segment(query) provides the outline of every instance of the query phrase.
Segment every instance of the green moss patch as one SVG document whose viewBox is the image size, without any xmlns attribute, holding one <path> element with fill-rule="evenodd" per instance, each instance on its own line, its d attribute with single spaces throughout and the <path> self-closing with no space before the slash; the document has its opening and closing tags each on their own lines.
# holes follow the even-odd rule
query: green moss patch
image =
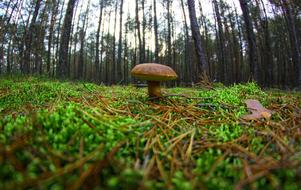
<svg viewBox="0 0 301 190">
<path fill-rule="evenodd" d="M 219 86 L 211 90 L 195 88 L 182 88 L 164 89 L 164 98 L 157 100 L 148 100 L 147 89 L 136 88 L 132 86 L 105 86 L 88 83 L 79 83 L 65 82 L 33 77 L 0 78 L 0 189 L 25 188 L 34 189 L 172 189 L 232 189 L 236 188 L 249 189 L 301 189 L 301 161 L 300 157 L 301 133 L 301 94 L 296 92 L 264 91 L 255 83 L 241 84 L 228 87 Z M 243 101 L 246 99 L 257 99 L 267 108 L 273 110 L 273 117 L 268 120 L 245 121 L 240 117 L 248 112 Z"/>
</svg>

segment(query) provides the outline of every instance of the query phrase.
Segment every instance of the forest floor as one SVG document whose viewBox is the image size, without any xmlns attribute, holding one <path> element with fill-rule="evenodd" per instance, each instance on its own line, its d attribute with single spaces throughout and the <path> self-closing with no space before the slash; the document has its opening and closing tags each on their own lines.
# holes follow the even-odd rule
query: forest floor
<svg viewBox="0 0 301 190">
<path fill-rule="evenodd" d="M 218 85 L 211 90 L 199 88 L 176 88 L 164 89 L 165 98 L 151 101 L 147 98 L 146 89 L 129 86 L 105 86 L 88 83 L 65 82 L 35 77 L 1 77 L 0 82 L 0 189 L 23 189 L 27 188 L 44 189 L 175 189 L 183 190 L 192 189 L 301 189 L 301 92 L 285 92 L 277 90 L 263 91 L 254 83 L 225 87 Z M 246 120 L 241 118 L 248 112 L 245 102 L 248 98 L 257 100 L 266 108 L 273 111 L 273 116 L 260 119 Z"/>
</svg>

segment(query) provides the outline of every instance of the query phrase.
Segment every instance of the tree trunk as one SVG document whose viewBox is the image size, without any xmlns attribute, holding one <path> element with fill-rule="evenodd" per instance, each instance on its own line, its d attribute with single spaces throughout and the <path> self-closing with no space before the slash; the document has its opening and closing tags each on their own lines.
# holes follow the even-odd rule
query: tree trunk
<svg viewBox="0 0 301 190">
<path fill-rule="evenodd" d="M 95 55 L 96 53 L 95 57 L 96 55 L 95 61 L 96 77 L 97 81 L 99 79 L 100 71 L 99 58 L 99 54 L 100 38 L 100 32 L 102 21 L 103 10 L 104 0 L 99 0 L 101 1 L 100 4 L 100 12 L 98 24 L 96 35 L 96 50 Z"/>
<path fill-rule="evenodd" d="M 197 22 L 195 8 L 195 0 L 187 0 L 188 4 L 190 20 L 191 25 L 192 35 L 194 39 L 194 41 L 197 57 L 199 72 L 203 73 L 202 74 L 202 76 L 207 77 L 208 75 L 208 64 L 206 60 L 205 54 L 202 46 L 201 37 L 198 24 Z"/>
<path fill-rule="evenodd" d="M 29 75 L 30 71 L 31 58 L 31 54 L 32 46 L 31 48 L 32 42 L 32 41 L 34 30 L 35 25 L 38 14 L 40 8 L 41 2 L 41 0 L 37 0 L 36 2 L 34 11 L 27 34 L 25 38 L 25 51 L 23 61 L 24 73 Z"/>
<path fill-rule="evenodd" d="M 110 83 L 113 84 L 117 83 L 116 82 L 116 64 L 117 66 L 116 61 L 116 34 L 117 20 L 118 4 L 119 0 L 116 0 L 115 8 L 114 25 L 113 42 L 112 41 L 113 47 L 112 45 L 113 50 L 112 57 L 112 71 L 111 69 L 112 77 Z"/>
<path fill-rule="evenodd" d="M 172 65 L 172 55 L 171 34 L 171 18 L 170 7 L 171 9 L 170 4 L 170 0 L 167 0 L 167 62 L 166 64 L 170 66 Z"/>
<path fill-rule="evenodd" d="M 51 60 L 51 56 L 52 42 L 53 38 L 54 26 L 56 21 L 56 17 L 58 13 L 59 4 L 58 4 L 57 0 L 52 0 L 52 4 L 51 19 L 49 29 L 48 45 L 47 56 L 47 73 L 49 76 L 51 75 L 50 70 Z"/>
<path fill-rule="evenodd" d="M 77 46 L 79 39 L 79 32 L 80 26 L 79 28 L 80 22 L 80 17 L 79 15 L 77 21 L 76 26 L 76 30 L 74 35 L 74 39 L 73 56 L 73 78 L 78 78 L 78 68 L 79 64 L 77 52 Z M 82 14 L 82 10 L 84 2 L 83 4 L 82 2 L 80 7 L 79 14 L 80 15 Z"/>
<path fill-rule="evenodd" d="M 69 47 L 69 50 L 68 51 L 70 52 L 68 56 L 68 68 L 67 75 L 69 79 L 71 76 L 71 69 L 72 65 L 74 67 L 74 64 L 71 64 L 72 56 L 72 48 L 73 42 L 74 44 L 76 40 L 77 42 L 77 34 L 73 34 L 75 33 L 73 32 L 78 30 L 73 28 L 75 28 L 75 16 L 73 16 L 71 27 Z M 74 13 L 72 14 L 76 15 L 77 13 L 79 1 L 78 0 L 75 6 L 74 11 Z M 73 53 L 73 60 L 75 59 L 75 55 Z M 82 9 L 82 7 L 83 3 L 80 8 L 80 12 Z M 73 75 L 74 78 L 76 72 L 74 72 Z M 73 68 L 74 71 L 75 68 Z"/>
<path fill-rule="evenodd" d="M 9 28 L 5 27 L 5 26 L 9 24 L 13 14 L 19 3 L 19 0 L 17 0 L 13 7 L 12 8 L 11 12 L 9 14 L 9 9 L 12 2 L 13 1 L 9 1 L 7 6 L 6 9 L 5 13 L 3 17 L 0 17 L 0 45 L 1 43 L 0 50 L 0 75 L 2 71 L 2 66 L 4 63 L 4 43 L 5 35 L 6 31 L 5 30 Z M 21 3 L 23 2 L 22 0 Z"/>
<path fill-rule="evenodd" d="M 124 82 L 122 83 L 127 84 L 128 84 L 128 70 L 130 62 L 129 60 L 130 60 L 129 50 L 128 45 L 128 37 L 129 25 L 127 24 L 125 25 L 124 42 L 124 47 L 123 64 L 123 70 Z M 131 20 L 130 19 L 128 16 L 127 21 Z"/>
<path fill-rule="evenodd" d="M 68 67 L 68 55 L 70 35 L 72 23 L 73 13 L 74 8 L 77 0 L 69 0 L 67 7 L 67 9 L 65 15 L 63 26 L 61 34 L 60 44 L 59 55 L 59 60 L 57 68 L 57 73 L 58 77 L 62 78 L 66 78 L 67 77 Z"/>
<path fill-rule="evenodd" d="M 82 23 L 82 26 L 79 33 L 80 45 L 79 59 L 78 66 L 78 73 L 77 78 L 79 79 L 83 79 L 85 75 L 85 68 L 84 70 L 85 65 L 84 52 L 85 41 L 87 20 L 89 11 L 90 4 L 90 0 L 89 0 L 87 6 L 86 11 L 85 11 Z"/>
<path fill-rule="evenodd" d="M 122 62 L 121 58 L 122 54 L 122 28 L 123 24 L 122 24 L 123 8 L 123 0 L 120 0 L 120 19 L 119 24 L 120 22 L 119 29 L 119 37 L 118 50 L 117 67 L 117 81 L 118 83 L 122 81 L 123 80 L 122 71 Z"/>
<path fill-rule="evenodd" d="M 144 63 L 146 60 L 146 39 L 145 35 L 146 31 L 145 33 L 146 26 L 145 11 L 145 0 L 141 0 L 142 8 L 142 59 Z"/>
<path fill-rule="evenodd" d="M 259 14 L 261 28 L 262 28 L 263 43 L 262 52 L 262 69 L 264 74 L 262 79 L 264 83 L 264 85 L 269 86 L 273 83 L 273 63 L 272 50 L 270 42 L 269 19 L 268 21 L 268 19 L 267 13 L 263 0 L 256 0 L 256 2 L 259 10 L 260 8 L 260 3 L 264 14 L 262 19 L 261 14 Z"/>
<path fill-rule="evenodd" d="M 111 82 L 110 67 L 109 69 L 110 65 L 109 53 L 108 50 L 109 50 L 107 47 L 106 52 L 106 62 L 105 75 L 105 79 L 106 83 L 110 83 Z M 107 43 L 109 42 L 110 30 L 110 28 L 111 27 L 108 27 L 107 33 L 106 35 L 106 39 Z M 108 24 L 109 25 L 107 26 L 110 26 L 111 22 L 111 14 L 112 14 L 110 10 L 108 17 L 109 19 Z"/>
<path fill-rule="evenodd" d="M 225 44 L 223 27 L 221 18 L 220 11 L 218 4 L 216 0 L 213 0 L 214 10 L 218 26 L 217 33 L 217 42 L 218 46 L 217 53 L 219 55 L 218 64 L 218 77 L 219 81 L 224 82 L 225 82 L 225 63 L 226 65 L 225 56 Z"/>
<path fill-rule="evenodd" d="M 55 46 L 55 57 L 54 55 L 55 59 L 53 61 L 52 75 L 54 78 L 55 74 L 55 71 L 59 68 L 56 68 L 60 65 L 58 65 L 59 55 L 59 49 L 61 34 L 61 27 L 63 16 L 63 12 L 64 8 L 65 0 L 63 0 L 62 5 L 60 11 L 59 24 L 58 22 L 57 34 L 56 41 L 55 39 L 56 44 L 54 44 Z"/>
<path fill-rule="evenodd" d="M 12 39 L 10 39 L 8 44 L 7 55 L 7 73 L 10 74 L 11 72 L 11 51 Z"/>
<path fill-rule="evenodd" d="M 297 31 L 295 19 L 292 13 L 291 3 L 286 0 L 282 0 L 282 6 L 286 17 L 287 27 L 289 33 L 289 37 L 292 51 L 292 59 L 294 63 L 298 69 L 297 85 L 301 88 L 301 53 L 299 41 L 298 36 L 298 31 Z"/>
<path fill-rule="evenodd" d="M 255 81 L 259 82 L 259 78 L 258 61 L 257 49 L 256 38 L 254 33 L 252 21 L 250 16 L 250 12 L 248 6 L 248 0 L 239 0 L 242 11 L 246 29 L 248 45 L 249 62 L 250 66 L 250 77 L 252 77 Z"/>
<path fill-rule="evenodd" d="M 237 25 L 238 31 L 239 47 L 240 63 L 239 67 L 238 65 L 238 70 L 241 70 L 239 71 L 241 72 L 237 73 L 237 77 L 241 83 L 241 80 L 242 82 L 244 78 L 242 77 L 241 73 L 243 70 L 243 59 L 244 61 L 243 57 L 244 59 L 243 52 L 243 45 L 242 38 L 241 23 L 239 19 L 238 12 L 237 14 L 237 10 L 235 7 L 235 20 Z"/>
<path fill-rule="evenodd" d="M 142 63 L 144 62 L 143 56 L 143 52 L 142 48 L 143 49 L 141 37 L 140 25 L 139 16 L 139 5 L 138 0 L 136 0 L 136 13 L 135 17 L 136 23 L 136 27 L 138 35 L 139 52 L 139 62 Z"/>
<path fill-rule="evenodd" d="M 240 81 L 239 76 L 240 71 L 241 59 L 240 55 L 239 38 L 239 31 L 238 33 L 235 27 L 235 15 L 229 12 L 228 17 L 228 18 L 230 22 L 231 32 L 232 34 L 233 58 L 232 57 L 233 63 L 233 82 L 237 83 Z"/>
<path fill-rule="evenodd" d="M 186 77 L 190 83 L 191 82 L 193 81 L 192 68 L 191 60 L 190 45 L 190 39 L 188 27 L 187 20 L 187 18 L 185 10 L 184 2 L 185 1 L 181 0 L 181 6 L 183 14 L 184 19 L 185 33 L 185 67 L 183 68 L 187 68 L 184 72 L 186 76 L 184 76 L 184 77 L 186 81 Z"/>
<path fill-rule="evenodd" d="M 102 25 L 101 41 L 100 43 L 101 43 L 100 58 L 99 73 L 99 81 L 105 80 L 104 79 L 104 78 L 102 74 L 103 74 L 103 69 L 104 71 L 103 66 L 103 60 L 104 44 L 104 32 L 105 34 L 104 25 L 104 21 Z"/>
<path fill-rule="evenodd" d="M 50 2 L 50 0 L 47 0 L 44 7 L 42 12 L 40 16 L 39 27 L 37 27 L 36 36 L 37 36 L 35 40 L 35 60 L 34 73 L 38 73 L 41 75 L 43 72 L 43 65 L 44 49 L 44 39 L 46 34 L 47 22 L 48 18 L 48 14 L 46 13 Z"/>
<path fill-rule="evenodd" d="M 158 28 L 157 13 L 156 0 L 153 0 L 154 12 L 154 26 L 155 42 L 155 63 L 158 63 L 159 61 L 159 48 L 158 33 Z"/>
<path fill-rule="evenodd" d="M 203 27 L 204 42 L 204 49 L 207 50 L 205 53 L 206 60 L 208 64 L 208 76 L 214 76 L 215 70 L 214 66 L 214 62 L 212 61 L 210 61 L 210 59 L 214 53 L 213 51 L 210 51 L 210 45 L 211 41 L 210 32 L 209 26 L 210 24 L 206 18 L 206 17 L 204 14 L 203 8 L 202 7 L 201 0 L 199 0 L 199 7 L 201 15 L 200 14 L 200 19 L 201 23 L 200 27 Z M 190 60 L 191 62 L 191 57 Z M 191 44 L 190 45 L 191 47 Z"/>
</svg>

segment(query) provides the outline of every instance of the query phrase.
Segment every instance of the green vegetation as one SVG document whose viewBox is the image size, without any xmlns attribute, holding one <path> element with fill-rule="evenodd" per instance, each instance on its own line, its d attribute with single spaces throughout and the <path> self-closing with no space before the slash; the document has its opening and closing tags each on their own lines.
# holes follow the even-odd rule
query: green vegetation
<svg viewBox="0 0 301 190">
<path fill-rule="evenodd" d="M 217 87 L 212 90 L 185 88 L 165 89 L 165 94 L 173 94 L 160 100 L 150 101 L 147 97 L 146 89 L 137 88 L 130 86 L 101 86 L 89 83 L 72 83 L 32 77 L 0 78 L 0 189 L 20 188 L 49 189 L 76 189 L 80 187 L 106 189 L 232 189 L 236 188 L 253 189 L 301 189 L 301 172 L 301 97 L 300 93 L 275 91 L 262 91 L 256 84 L 236 85 L 229 87 Z M 240 117 L 247 113 L 244 99 L 257 99 L 267 108 L 275 112 L 270 120 L 243 121 Z"/>
</svg>

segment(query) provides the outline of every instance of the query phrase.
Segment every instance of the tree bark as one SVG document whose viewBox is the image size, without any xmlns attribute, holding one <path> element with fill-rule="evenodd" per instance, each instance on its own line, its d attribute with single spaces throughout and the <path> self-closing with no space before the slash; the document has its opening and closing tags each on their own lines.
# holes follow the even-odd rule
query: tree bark
<svg viewBox="0 0 301 190">
<path fill-rule="evenodd" d="M 104 44 L 104 36 L 105 32 L 104 27 L 104 23 L 103 21 L 102 27 L 101 40 L 100 45 L 101 43 L 100 58 L 99 73 L 98 77 L 99 81 L 100 81 L 104 80 L 103 73 L 103 60 Z"/>
<path fill-rule="evenodd" d="M 146 40 L 145 35 L 146 31 L 145 33 L 146 26 L 145 11 L 145 0 L 141 0 L 142 8 L 142 59 L 144 63 L 146 60 Z"/>
<path fill-rule="evenodd" d="M 211 41 L 210 32 L 209 26 L 210 24 L 206 18 L 206 17 L 204 14 L 203 8 L 202 5 L 201 0 L 198 1 L 201 16 L 200 14 L 200 21 L 201 23 L 199 27 L 203 27 L 204 29 L 203 28 L 204 41 L 205 39 L 203 47 L 207 50 L 205 53 L 206 60 L 208 63 L 208 76 L 214 76 L 215 70 L 214 66 L 214 62 L 212 61 L 210 61 L 210 59 L 214 53 L 213 51 L 210 51 L 210 45 Z M 191 62 L 191 57 L 190 60 Z M 191 47 L 191 44 L 190 45 Z"/>
<path fill-rule="evenodd" d="M 158 63 L 159 61 L 159 48 L 158 33 L 158 27 L 157 12 L 156 0 L 153 0 L 154 12 L 154 26 L 155 42 L 155 63 Z"/>
<path fill-rule="evenodd" d="M 43 72 L 43 59 L 45 51 L 43 50 L 45 49 L 44 45 L 44 41 L 46 33 L 47 24 L 48 16 L 47 11 L 50 1 L 51 0 L 47 0 L 45 3 L 42 13 L 40 15 L 39 25 L 36 30 L 36 38 L 34 39 L 35 45 L 35 53 L 34 51 L 35 56 L 35 60 L 34 73 L 38 73 L 41 75 Z"/>
<path fill-rule="evenodd" d="M 76 65 L 72 64 L 71 63 L 72 57 L 73 55 L 73 60 L 74 60 L 76 56 L 74 55 L 76 54 L 72 54 L 72 47 L 73 43 L 76 43 L 77 39 L 77 34 L 74 34 L 74 31 L 77 31 L 77 28 L 75 29 L 74 30 L 75 26 L 75 16 L 73 16 L 72 20 L 70 36 L 69 48 L 68 52 L 69 50 L 68 61 L 68 66 L 67 75 L 69 79 L 71 76 L 71 69 L 72 65 L 73 67 Z M 77 1 L 74 9 L 74 13 L 72 14 L 76 15 L 77 13 L 79 1 Z M 80 12 L 82 9 L 82 8 L 83 2 L 80 8 Z M 74 72 L 73 75 L 74 78 L 76 72 Z M 73 70 L 75 69 L 74 67 Z"/>
<path fill-rule="evenodd" d="M 12 39 L 10 39 L 8 44 L 7 55 L 7 73 L 10 74 L 11 72 L 11 51 Z"/>
<path fill-rule="evenodd" d="M 117 66 L 116 61 L 116 36 L 117 20 L 118 4 L 119 0 L 116 0 L 115 8 L 114 25 L 113 40 L 112 45 L 113 43 L 112 48 L 112 64 L 111 77 L 112 77 L 110 82 L 111 84 L 115 84 L 116 82 L 116 64 Z"/>
<path fill-rule="evenodd" d="M 79 33 L 80 45 L 79 59 L 78 66 L 78 72 L 77 78 L 79 79 L 83 79 L 85 76 L 85 67 L 84 50 L 85 43 L 86 29 L 87 21 L 89 10 L 90 4 L 90 0 L 89 0 L 87 5 L 86 12 L 85 10 L 83 19 L 82 23 L 82 26 Z"/>
<path fill-rule="evenodd" d="M 52 4 L 51 19 L 49 29 L 48 45 L 47 56 L 47 66 L 46 70 L 48 75 L 50 76 L 51 75 L 50 71 L 51 59 L 51 53 L 53 37 L 54 27 L 56 21 L 56 17 L 58 13 L 59 4 L 58 4 L 57 0 L 52 0 Z"/>
<path fill-rule="evenodd" d="M 120 0 L 120 19 L 119 24 L 120 22 L 119 29 L 119 39 L 118 50 L 117 67 L 117 81 L 118 83 L 122 81 L 123 80 L 122 71 L 122 62 L 121 58 L 122 54 L 122 29 L 123 23 L 122 25 L 123 7 L 123 0 Z"/>
<path fill-rule="evenodd" d="M 202 74 L 202 76 L 207 77 L 208 75 L 208 64 L 206 60 L 205 54 L 202 46 L 201 37 L 198 24 L 197 22 L 195 8 L 195 0 L 187 0 L 188 4 L 190 20 L 191 25 L 192 35 L 194 39 L 194 41 L 197 57 L 199 72 L 203 73 Z"/>
<path fill-rule="evenodd" d="M 294 63 L 298 69 L 297 85 L 301 88 L 301 51 L 298 36 L 298 31 L 297 31 L 295 19 L 292 13 L 291 3 L 286 0 L 282 0 L 282 7 L 286 17 L 287 27 L 289 33 L 289 37 L 292 50 L 292 59 Z"/>
<path fill-rule="evenodd" d="M 183 14 L 184 19 L 185 37 L 185 67 L 183 68 L 187 68 L 185 73 L 186 76 L 184 76 L 185 80 L 187 77 L 190 83 L 191 82 L 193 81 L 192 70 L 191 58 L 190 47 L 190 39 L 188 27 L 187 20 L 187 18 L 185 10 L 184 2 L 185 1 L 181 0 L 181 6 Z"/>
<path fill-rule="evenodd" d="M 234 13 L 230 13 L 229 12 L 228 17 L 230 23 L 232 38 L 233 56 L 232 61 L 233 59 L 233 77 L 232 75 L 233 81 L 231 82 L 236 82 L 237 84 L 240 80 L 239 77 L 241 61 L 240 53 L 239 42 L 239 31 L 236 30 L 235 23 L 235 15 Z"/>
<path fill-rule="evenodd" d="M 32 42 L 34 30 L 35 25 L 36 21 L 39 11 L 41 3 L 41 0 L 37 0 L 35 6 L 34 11 L 27 34 L 25 38 L 25 51 L 23 61 L 23 65 L 25 75 L 30 73 L 31 55 L 32 47 Z"/>
<path fill-rule="evenodd" d="M 0 17 L 0 50 L 0 75 L 2 71 L 2 66 L 4 63 L 4 45 L 5 35 L 7 27 L 4 26 L 7 26 L 9 24 L 13 14 L 19 3 L 19 0 L 17 0 L 13 7 L 12 8 L 11 12 L 9 14 L 9 9 L 11 5 L 12 1 L 9 1 L 7 6 L 6 9 L 5 13 L 3 17 Z M 22 0 L 21 3 L 23 2 Z"/>
<path fill-rule="evenodd" d="M 238 12 L 237 14 L 237 10 L 238 9 L 234 8 L 235 16 L 235 23 L 236 21 L 238 31 L 239 49 L 240 64 L 237 69 L 238 70 L 243 71 L 243 45 L 242 38 L 241 23 L 239 19 Z M 240 82 L 243 81 L 244 78 L 242 77 L 241 72 L 238 72 L 237 75 L 237 77 Z"/>
<path fill-rule="evenodd" d="M 100 32 L 102 21 L 103 10 L 104 4 L 104 0 L 100 0 L 100 12 L 98 24 L 96 35 L 96 50 L 95 55 L 96 53 L 95 57 L 96 55 L 95 61 L 96 77 L 97 81 L 99 78 L 100 72 L 100 68 L 101 68 L 99 64 L 100 64 L 99 61 L 99 54 L 100 38 Z"/>
<path fill-rule="evenodd" d="M 138 0 L 136 0 L 136 13 L 135 17 L 136 23 L 136 27 L 138 36 L 139 52 L 139 62 L 142 63 L 144 62 L 143 56 L 143 52 L 141 36 L 140 24 L 139 17 L 139 5 Z"/>
<path fill-rule="evenodd" d="M 167 62 L 166 64 L 170 66 L 172 65 L 172 55 L 171 34 L 171 21 L 170 4 L 170 0 L 167 0 Z"/>
<path fill-rule="evenodd" d="M 59 55 L 59 49 L 61 34 L 61 28 L 63 16 L 63 12 L 64 8 L 65 0 L 63 0 L 62 5 L 60 11 L 59 21 L 58 25 L 57 30 L 56 40 L 54 40 L 55 42 L 55 53 L 53 61 L 52 75 L 54 78 L 55 74 L 55 73 L 58 68 L 57 68 L 59 64 L 58 65 Z M 58 4 L 60 4 L 59 1 Z"/>
<path fill-rule="evenodd" d="M 218 26 L 217 33 L 217 42 L 218 46 L 217 53 L 219 55 L 218 64 L 218 77 L 219 81 L 225 82 L 225 63 L 226 65 L 225 56 L 225 44 L 223 27 L 221 18 L 220 9 L 216 0 L 213 0 L 214 10 Z"/>
<path fill-rule="evenodd" d="M 61 33 L 60 45 L 59 54 L 59 60 L 57 68 L 57 76 L 61 78 L 65 78 L 67 77 L 68 67 L 68 55 L 70 35 L 72 23 L 73 13 L 74 8 L 77 0 L 69 0 L 67 7 L 63 24 L 63 27 Z"/>
<path fill-rule="evenodd" d="M 259 78 L 258 61 L 257 47 L 255 34 L 254 33 L 253 26 L 248 5 L 248 0 L 239 0 L 242 11 L 246 29 L 248 45 L 249 62 L 250 66 L 250 77 L 251 77 L 257 82 L 259 82 Z"/>
</svg>

